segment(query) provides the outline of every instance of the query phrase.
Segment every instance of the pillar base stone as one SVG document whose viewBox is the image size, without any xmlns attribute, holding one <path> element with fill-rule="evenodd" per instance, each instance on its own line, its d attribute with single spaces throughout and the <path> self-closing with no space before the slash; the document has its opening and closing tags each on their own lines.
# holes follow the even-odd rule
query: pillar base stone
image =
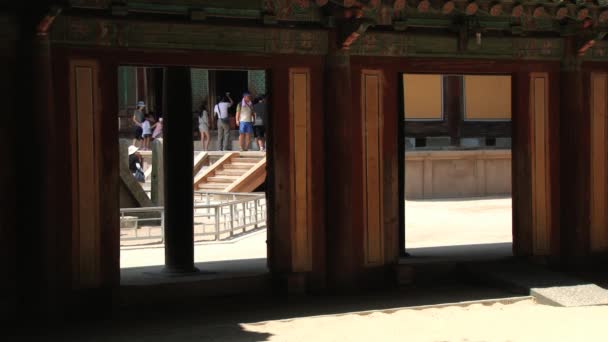
<svg viewBox="0 0 608 342">
<path fill-rule="evenodd" d="M 193 266 L 191 267 L 165 267 L 161 270 L 159 274 L 163 276 L 170 277 L 183 277 L 200 275 L 204 274 L 199 269 Z"/>
</svg>

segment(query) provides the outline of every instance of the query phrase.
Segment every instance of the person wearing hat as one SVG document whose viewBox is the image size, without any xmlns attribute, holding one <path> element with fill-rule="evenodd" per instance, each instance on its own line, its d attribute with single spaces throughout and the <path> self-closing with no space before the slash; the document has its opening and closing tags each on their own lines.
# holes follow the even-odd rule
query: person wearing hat
<svg viewBox="0 0 608 342">
<path fill-rule="evenodd" d="M 142 124 L 145 119 L 145 103 L 142 101 L 138 101 L 132 120 L 136 125 L 134 133 L 133 146 L 137 146 L 137 142 L 143 140 L 143 135 Z"/>
<path fill-rule="evenodd" d="M 243 99 L 241 103 L 237 106 L 236 115 L 236 123 L 239 127 L 239 142 L 241 147 L 241 151 L 247 151 L 249 147 L 252 133 L 253 133 L 253 123 L 255 119 L 255 113 L 253 109 L 253 105 L 251 100 L 251 96 L 247 91 L 243 95 Z"/>
<path fill-rule="evenodd" d="M 128 147 L 128 163 L 130 171 L 137 181 L 142 183 L 145 182 L 145 175 L 143 169 L 143 158 L 140 153 L 138 153 L 139 148 L 133 145 Z"/>
</svg>

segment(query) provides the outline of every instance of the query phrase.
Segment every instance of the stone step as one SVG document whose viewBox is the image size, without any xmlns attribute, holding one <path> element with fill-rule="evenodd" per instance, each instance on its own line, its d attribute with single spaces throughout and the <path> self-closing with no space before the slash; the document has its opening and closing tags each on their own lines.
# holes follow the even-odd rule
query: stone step
<svg viewBox="0 0 608 342">
<path fill-rule="evenodd" d="M 230 164 L 225 164 L 223 165 L 224 169 L 237 169 L 246 170 L 251 168 L 254 164 L 242 163 L 228 163 Z"/>
<path fill-rule="evenodd" d="M 215 176 L 209 177 L 207 178 L 208 182 L 223 183 L 231 183 L 240 177 L 238 176 L 231 176 L 223 175 L 221 176 Z"/>
<path fill-rule="evenodd" d="M 246 165 L 251 167 L 255 165 L 259 162 L 259 160 L 257 161 L 249 162 L 240 160 L 240 158 L 233 158 L 232 160 L 231 158 L 230 164 L 235 165 Z"/>
<path fill-rule="evenodd" d="M 240 157 L 232 159 L 233 163 L 235 162 L 238 163 L 245 163 L 256 164 L 263 158 L 261 157 Z"/>
<path fill-rule="evenodd" d="M 225 183 L 203 183 L 199 185 L 199 189 L 204 190 L 222 190 L 226 188 L 227 184 Z"/>
<path fill-rule="evenodd" d="M 221 169 L 223 170 L 218 170 L 215 172 L 215 176 L 223 177 L 224 176 L 241 176 L 248 170 L 246 169 Z"/>
</svg>

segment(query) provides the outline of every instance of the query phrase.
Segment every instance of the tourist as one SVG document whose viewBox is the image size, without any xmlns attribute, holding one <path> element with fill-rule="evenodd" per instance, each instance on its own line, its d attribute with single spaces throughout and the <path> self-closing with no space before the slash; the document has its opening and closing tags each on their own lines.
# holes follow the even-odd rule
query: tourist
<svg viewBox="0 0 608 342">
<path fill-rule="evenodd" d="M 152 122 L 154 121 L 152 114 L 146 114 L 143 121 L 141 126 L 142 130 L 143 142 L 143 150 L 149 150 L 150 144 L 150 139 L 152 135 L 152 128 L 155 128 L 156 124 L 156 123 Z"/>
<path fill-rule="evenodd" d="M 158 121 L 156 124 L 156 126 L 152 134 L 152 137 L 153 139 L 162 138 L 163 131 L 162 133 L 163 125 L 163 118 L 161 117 L 159 117 Z"/>
<path fill-rule="evenodd" d="M 229 150 L 230 148 L 229 141 L 230 143 L 230 122 L 228 110 L 234 103 L 228 91 L 225 96 L 221 97 L 218 102 L 214 109 L 214 113 L 218 118 L 218 150 L 223 151 Z"/>
<path fill-rule="evenodd" d="M 207 151 L 210 140 L 209 129 L 209 120 L 206 102 L 203 102 L 200 109 L 199 114 L 199 128 L 201 140 L 202 147 L 203 151 Z"/>
<path fill-rule="evenodd" d="M 140 153 L 138 153 L 139 148 L 131 144 L 128 149 L 128 163 L 129 169 L 131 173 L 135 178 L 138 182 L 143 183 L 145 182 L 145 174 L 143 170 L 143 158 Z"/>
<path fill-rule="evenodd" d="M 145 104 L 143 101 L 139 101 L 137 104 L 132 120 L 135 124 L 136 125 L 135 129 L 133 142 L 133 146 L 137 146 L 139 140 L 140 142 L 143 138 L 142 129 L 142 123 L 144 122 L 145 116 Z"/>
<path fill-rule="evenodd" d="M 257 103 L 253 107 L 255 115 L 254 127 L 254 137 L 258 146 L 260 151 L 266 151 L 265 132 L 265 122 L 267 114 L 267 99 L 265 95 L 261 95 Z"/>
<path fill-rule="evenodd" d="M 247 92 L 243 94 L 243 98 L 241 102 L 237 107 L 236 116 L 236 123 L 239 127 L 239 143 L 242 151 L 247 151 L 249 147 L 251 138 L 251 134 L 253 133 L 253 124 L 255 116 L 251 99 L 251 95 Z"/>
</svg>

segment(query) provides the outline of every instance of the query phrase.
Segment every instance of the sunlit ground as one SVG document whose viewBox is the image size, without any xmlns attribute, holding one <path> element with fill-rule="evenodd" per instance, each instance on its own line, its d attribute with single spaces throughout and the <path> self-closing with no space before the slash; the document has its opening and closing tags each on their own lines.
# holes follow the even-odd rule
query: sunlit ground
<svg viewBox="0 0 608 342">
<path fill-rule="evenodd" d="M 436 200 L 414 201 L 406 201 L 405 209 L 406 233 L 406 248 L 414 248 L 425 247 L 499 243 L 512 242 L 512 203 L 511 198 L 477 198 L 473 199 Z"/>
<path fill-rule="evenodd" d="M 489 199 L 430 200 L 422 201 L 406 201 L 405 209 L 406 227 L 406 248 L 512 242 L 511 225 L 511 198 L 493 198 Z M 202 262 L 228 260 L 266 258 L 266 230 L 263 229 L 231 241 L 219 242 L 195 242 L 195 262 Z M 124 268 L 160 265 L 164 264 L 164 250 L 162 245 L 154 245 L 129 246 L 121 249 L 121 267 Z"/>
</svg>

